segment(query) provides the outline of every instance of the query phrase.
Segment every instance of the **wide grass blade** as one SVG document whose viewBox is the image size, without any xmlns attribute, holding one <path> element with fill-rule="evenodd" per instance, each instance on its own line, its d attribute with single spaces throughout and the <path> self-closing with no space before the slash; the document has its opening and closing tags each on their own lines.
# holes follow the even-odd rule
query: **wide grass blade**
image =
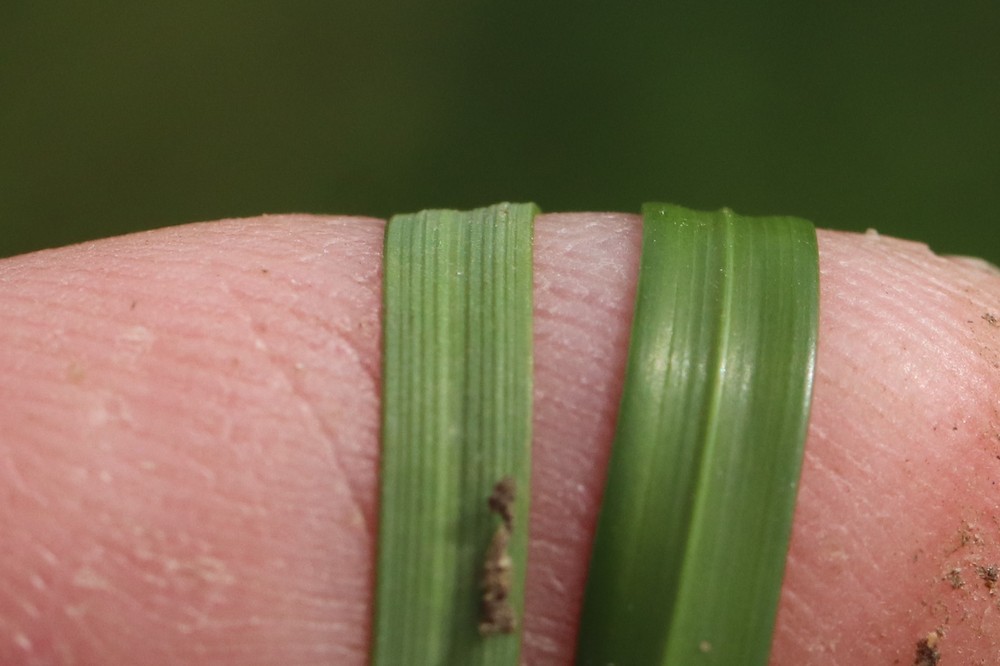
<svg viewBox="0 0 1000 666">
<path fill-rule="evenodd" d="M 727 211 L 703 213 L 663 204 L 646 204 L 637 301 L 624 391 L 587 586 L 576 659 L 582 664 L 628 666 L 720 664 L 738 666 L 767 664 L 788 543 L 810 404 L 818 319 L 818 264 L 815 231 L 809 222 L 788 217 L 744 218 Z"/>
<path fill-rule="evenodd" d="M 429 211 L 391 218 L 385 238 L 383 402 L 380 515 L 373 650 L 374 665 L 516 665 L 519 657 L 520 633 L 509 621 L 521 619 L 527 542 L 532 398 L 532 231 L 536 208 L 531 204 L 502 204 L 469 212 Z"/>
</svg>

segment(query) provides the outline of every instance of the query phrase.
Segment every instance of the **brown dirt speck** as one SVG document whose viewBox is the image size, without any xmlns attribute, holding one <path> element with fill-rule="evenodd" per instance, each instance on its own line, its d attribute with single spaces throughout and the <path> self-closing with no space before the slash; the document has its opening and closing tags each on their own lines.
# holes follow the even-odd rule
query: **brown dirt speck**
<svg viewBox="0 0 1000 666">
<path fill-rule="evenodd" d="M 479 633 L 484 636 L 513 633 L 517 625 L 516 615 L 509 598 L 512 584 L 512 559 L 509 554 L 508 549 L 513 527 L 513 516 L 515 493 L 514 480 L 508 476 L 497 483 L 488 501 L 489 509 L 499 515 L 502 521 L 494 533 L 486 553 L 481 582 L 482 596 L 480 606 Z"/>
<path fill-rule="evenodd" d="M 996 588 L 1000 579 L 1000 567 L 995 565 L 977 567 L 977 572 L 988 589 L 993 590 Z"/>
<path fill-rule="evenodd" d="M 974 526 L 966 522 L 962 524 L 957 534 L 957 542 L 954 548 L 951 552 L 954 553 L 968 546 L 982 544 L 982 538 Z"/>
<path fill-rule="evenodd" d="M 917 642 L 915 658 L 914 657 L 913 666 L 936 666 L 940 663 L 941 655 L 939 650 L 937 649 L 942 635 L 937 631 L 932 631 L 924 638 Z"/>
<path fill-rule="evenodd" d="M 959 589 L 964 587 L 965 583 L 962 577 L 962 570 L 957 567 L 952 569 L 945 575 L 945 579 L 953 589 Z"/>
<path fill-rule="evenodd" d="M 513 510 L 516 491 L 514 479 L 508 476 L 500 480 L 495 486 L 491 495 L 488 500 L 488 505 L 490 510 L 498 514 L 502 519 L 508 530 L 512 532 L 514 528 L 513 521 Z"/>
<path fill-rule="evenodd" d="M 982 315 L 982 319 L 992 326 L 1000 326 L 1000 320 L 997 316 L 989 312 L 987 312 Z"/>
</svg>

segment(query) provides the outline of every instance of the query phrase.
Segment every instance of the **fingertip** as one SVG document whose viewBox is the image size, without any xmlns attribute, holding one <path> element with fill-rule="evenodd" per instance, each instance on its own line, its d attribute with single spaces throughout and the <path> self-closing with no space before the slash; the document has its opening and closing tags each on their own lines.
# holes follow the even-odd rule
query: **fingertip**
<svg viewBox="0 0 1000 666">
<path fill-rule="evenodd" d="M 961 653 L 963 659 L 996 660 L 998 626 L 980 585 L 955 590 L 946 579 L 950 569 L 975 570 L 972 560 L 1000 559 L 995 485 L 1000 467 L 994 457 L 1000 441 L 987 434 L 997 431 L 996 395 L 1000 395 L 1000 379 L 989 359 L 997 357 L 1000 337 L 989 333 L 980 314 L 1000 296 L 1000 282 L 975 268 L 937 256 L 923 244 L 879 236 L 821 231 L 821 329 L 811 421 L 772 663 L 833 664 L 844 660 L 913 661 L 917 640 L 938 628 L 946 635 L 941 644 L 942 655 Z M 962 534 L 973 532 L 980 536 L 963 544 Z"/>
<path fill-rule="evenodd" d="M 291 215 L 190 225 L 0 261 L 0 308 L 6 315 L 0 334 L 0 481 L 10 495 L 0 509 L 7 556 L 0 561 L 3 663 L 77 658 L 78 663 L 364 663 L 367 658 L 376 522 L 382 221 Z M 1000 280 L 978 265 L 936 257 L 923 245 L 881 237 L 820 231 L 822 319 L 814 408 L 773 663 L 832 664 L 844 661 L 912 659 L 916 640 L 942 627 L 942 652 L 996 661 L 1000 618 L 983 574 L 1000 556 L 1000 511 L 995 502 L 1000 449 L 1000 325 Z M 641 240 L 638 216 L 575 213 L 536 219 L 535 274 L 535 451 L 524 659 L 529 663 L 571 663 L 590 547 L 623 379 Z M 955 588 L 948 577 L 957 568 L 963 585 Z"/>
<path fill-rule="evenodd" d="M 363 663 L 366 658 L 373 556 L 379 378 L 378 355 L 382 223 L 376 220 L 278 216 L 183 226 L 34 254 L 0 262 L 4 324 L 0 334 L 1 475 L 11 497 L 0 506 L 6 556 L 0 562 L 0 614 L 6 631 L 4 664 L 67 660 L 79 663 Z"/>
</svg>

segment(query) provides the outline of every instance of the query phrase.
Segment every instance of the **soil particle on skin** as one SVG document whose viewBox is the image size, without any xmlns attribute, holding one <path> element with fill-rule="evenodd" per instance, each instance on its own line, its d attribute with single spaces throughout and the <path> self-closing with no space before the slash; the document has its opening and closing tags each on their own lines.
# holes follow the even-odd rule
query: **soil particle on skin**
<svg viewBox="0 0 1000 666">
<path fill-rule="evenodd" d="M 945 575 L 945 579 L 953 589 L 960 589 L 964 587 L 965 583 L 962 577 L 962 570 L 956 567 L 952 569 Z"/>
<path fill-rule="evenodd" d="M 977 572 L 987 588 L 993 590 L 997 587 L 1000 576 L 1000 567 L 995 565 L 977 567 Z"/>
<path fill-rule="evenodd" d="M 970 545 L 974 546 L 982 543 L 982 538 L 974 526 L 968 523 L 963 523 L 958 532 L 957 544 L 952 552 L 956 552 Z"/>
<path fill-rule="evenodd" d="M 500 516 L 502 522 L 495 531 L 485 557 L 481 582 L 482 596 L 480 606 L 480 616 L 479 631 L 482 636 L 511 633 L 516 629 L 517 623 L 515 613 L 509 599 L 512 583 L 512 559 L 509 554 L 508 549 L 513 527 L 513 516 L 515 493 L 514 480 L 508 476 L 497 483 L 488 501 L 489 509 Z"/>
<path fill-rule="evenodd" d="M 917 642 L 916 647 L 916 654 L 913 662 L 913 666 L 936 666 L 940 663 L 941 657 L 940 651 L 937 648 L 942 635 L 937 631 L 932 631 L 924 638 Z"/>
</svg>

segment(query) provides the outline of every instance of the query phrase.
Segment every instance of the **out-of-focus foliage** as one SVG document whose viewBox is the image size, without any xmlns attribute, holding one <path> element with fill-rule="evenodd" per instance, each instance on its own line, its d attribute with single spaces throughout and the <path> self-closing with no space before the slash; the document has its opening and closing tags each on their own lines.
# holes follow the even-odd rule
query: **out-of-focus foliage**
<svg viewBox="0 0 1000 666">
<path fill-rule="evenodd" d="M 928 241 L 937 251 L 978 254 L 1000 263 L 1000 220 L 994 204 L 1000 176 L 1000 2 L 756 3 L 429 0 L 417 3 L 242 0 L 69 3 L 0 2 L 0 256 L 90 238 L 193 220 L 292 211 L 385 215 L 430 207 L 475 207 L 502 200 L 535 200 L 546 210 L 637 210 L 644 200 L 669 200 L 700 209 L 727 206 L 746 214 L 785 213 L 809 218 L 821 226 L 889 233 Z"/>
</svg>

